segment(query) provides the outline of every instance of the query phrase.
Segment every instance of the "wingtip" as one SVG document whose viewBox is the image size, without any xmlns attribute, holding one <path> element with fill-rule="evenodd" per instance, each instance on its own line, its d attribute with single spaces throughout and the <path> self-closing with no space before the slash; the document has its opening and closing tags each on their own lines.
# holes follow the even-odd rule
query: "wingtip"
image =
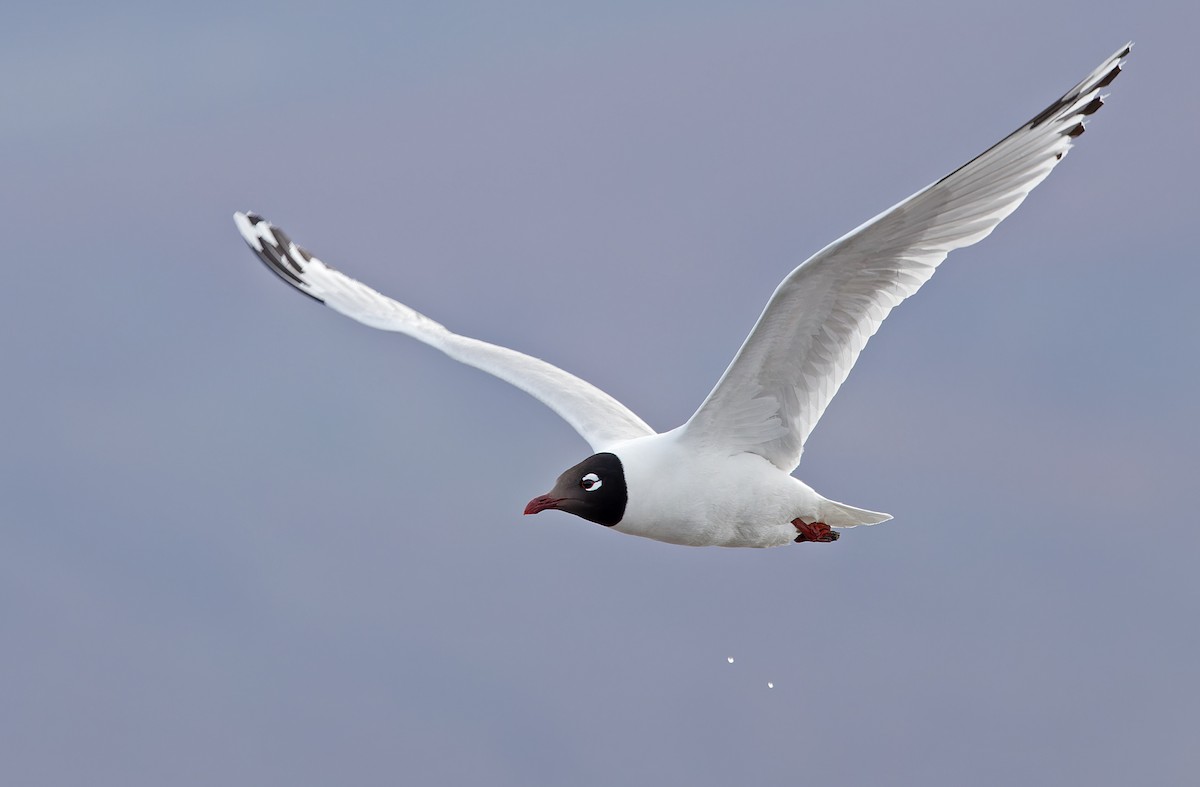
<svg viewBox="0 0 1200 787">
<path fill-rule="evenodd" d="M 1124 46 L 1112 55 L 1106 63 L 1107 71 L 1093 87 L 1100 88 L 1108 86 L 1124 69 L 1125 62 L 1132 50 L 1134 42 L 1130 41 Z"/>
<path fill-rule="evenodd" d="M 243 211 L 235 211 L 233 215 L 233 219 L 236 225 L 240 228 L 244 227 L 251 228 L 255 227 L 260 224 L 269 224 L 261 215 L 251 211 L 241 212 Z"/>
<path fill-rule="evenodd" d="M 248 245 L 257 252 L 261 253 L 263 249 L 258 233 L 255 228 L 262 218 L 253 213 L 245 213 L 238 211 L 233 214 L 233 219 L 236 227 L 243 238 Z"/>
<path fill-rule="evenodd" d="M 314 261 L 312 257 L 293 243 L 282 230 L 275 228 L 260 215 L 253 212 L 236 211 L 233 215 L 234 223 L 245 241 L 263 263 L 281 278 L 306 295 L 323 304 L 323 299 L 312 292 L 311 284 L 304 279 L 305 265 Z"/>
</svg>

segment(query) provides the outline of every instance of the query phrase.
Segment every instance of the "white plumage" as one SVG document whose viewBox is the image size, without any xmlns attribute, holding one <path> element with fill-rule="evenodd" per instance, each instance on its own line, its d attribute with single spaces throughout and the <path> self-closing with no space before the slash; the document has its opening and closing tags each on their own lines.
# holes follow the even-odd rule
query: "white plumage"
<svg viewBox="0 0 1200 787">
<path fill-rule="evenodd" d="M 285 281 L 337 311 L 372 327 L 406 334 L 521 388 L 553 409 L 583 436 L 597 454 L 562 475 L 553 493 L 533 500 L 526 513 L 557 507 L 628 533 L 678 544 L 767 547 L 799 540 L 834 540 L 828 529 L 883 522 L 891 517 L 827 500 L 790 474 L 800 462 L 806 440 L 868 341 L 894 307 L 921 288 L 950 251 L 981 241 L 1051 172 L 1083 131 L 1083 119 L 1104 104 L 1099 91 L 1116 77 L 1132 45 L 1125 45 L 1052 105 L 975 159 L 831 243 L 791 272 L 779 285 L 747 339 L 711 393 L 683 426 L 659 435 L 629 409 L 594 386 L 546 362 L 512 350 L 452 333 L 436 322 L 327 266 L 257 215 L 236 213 L 234 219 L 243 237 L 264 262 Z"/>
</svg>

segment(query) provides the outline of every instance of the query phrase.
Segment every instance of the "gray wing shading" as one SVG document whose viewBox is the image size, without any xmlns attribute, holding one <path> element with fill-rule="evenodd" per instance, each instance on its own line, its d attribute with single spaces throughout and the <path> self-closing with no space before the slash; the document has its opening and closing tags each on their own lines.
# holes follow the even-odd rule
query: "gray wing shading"
<svg viewBox="0 0 1200 787">
<path fill-rule="evenodd" d="M 1053 169 L 1084 130 L 1083 118 L 1097 111 L 1104 102 L 1099 91 L 1115 79 L 1132 47 L 1127 44 L 1058 100 L 980 156 L 825 247 L 790 273 L 776 289 L 754 328 L 716 386 L 685 426 L 681 438 L 712 450 L 758 453 L 788 473 L 799 464 L 805 441 L 848 374 L 863 347 L 895 306 L 917 291 L 952 250 L 973 244 L 987 236 Z"/>
<path fill-rule="evenodd" d="M 439 323 L 337 271 L 292 242 L 286 234 L 257 215 L 234 213 L 234 221 L 250 249 L 279 277 L 308 296 L 357 321 L 378 329 L 402 333 L 435 347 L 457 361 L 481 369 L 525 391 L 560 415 L 596 450 L 624 440 L 654 434 L 653 430 L 617 400 L 590 384 L 542 360 L 506 348 L 452 333 Z"/>
</svg>

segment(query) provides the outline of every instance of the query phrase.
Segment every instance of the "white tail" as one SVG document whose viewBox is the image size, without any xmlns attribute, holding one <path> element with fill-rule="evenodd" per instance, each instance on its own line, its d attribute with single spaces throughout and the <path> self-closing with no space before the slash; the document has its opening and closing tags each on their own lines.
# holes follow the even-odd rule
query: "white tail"
<svg viewBox="0 0 1200 787">
<path fill-rule="evenodd" d="M 891 520 L 892 516 L 888 514 L 854 507 L 835 501 L 824 499 L 821 506 L 821 521 L 833 528 L 847 528 L 862 525 L 872 525 Z"/>
</svg>

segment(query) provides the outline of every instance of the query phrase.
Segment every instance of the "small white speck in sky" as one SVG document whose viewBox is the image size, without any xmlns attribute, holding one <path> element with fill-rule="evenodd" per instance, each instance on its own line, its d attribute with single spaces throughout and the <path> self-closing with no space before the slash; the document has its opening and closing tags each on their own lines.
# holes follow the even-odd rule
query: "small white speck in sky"
<svg viewBox="0 0 1200 787">
<path fill-rule="evenodd" d="M 729 664 L 733 664 L 734 663 L 734 659 L 733 657 L 729 657 L 728 656 L 727 661 Z"/>
<path fill-rule="evenodd" d="M 767 685 L 769 689 L 773 689 L 774 685 L 773 682 L 768 682 Z"/>
</svg>

